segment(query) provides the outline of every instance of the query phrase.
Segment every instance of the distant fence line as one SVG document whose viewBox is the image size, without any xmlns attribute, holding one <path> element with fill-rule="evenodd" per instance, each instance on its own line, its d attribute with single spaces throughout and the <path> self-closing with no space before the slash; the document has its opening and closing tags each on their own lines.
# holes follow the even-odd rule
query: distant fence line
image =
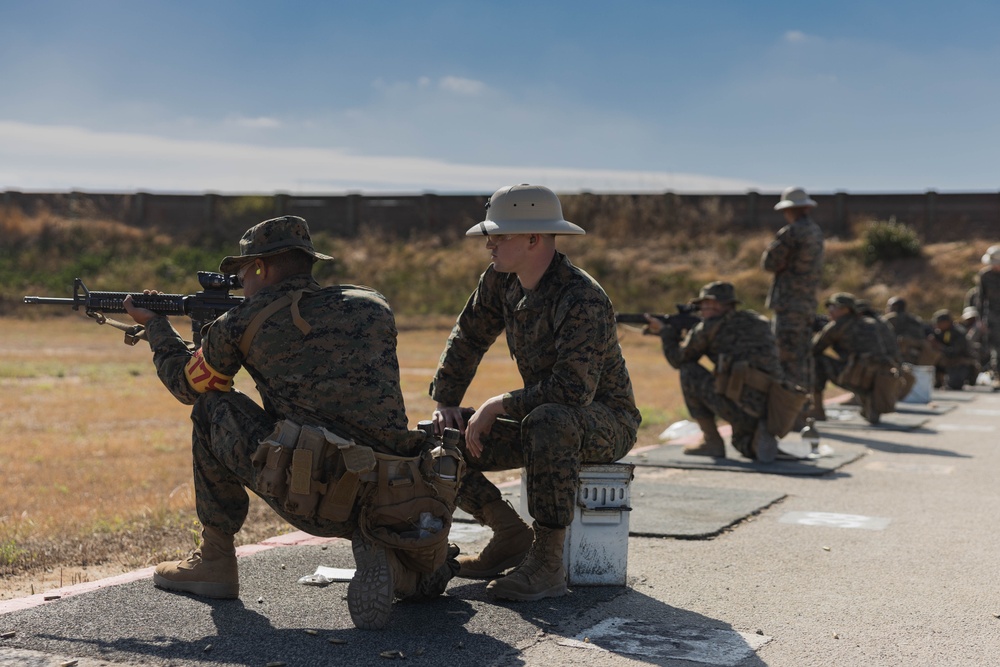
<svg viewBox="0 0 1000 667">
<path fill-rule="evenodd" d="M 467 228 L 484 217 L 488 195 L 445 195 L 429 194 L 401 195 L 290 195 L 155 194 L 151 193 L 107 194 L 77 192 L 30 193 L 8 190 L 3 193 L 2 205 L 19 209 L 29 216 L 46 211 L 65 217 L 113 219 L 135 227 L 156 229 L 176 235 L 217 236 L 223 241 L 265 217 L 289 214 L 306 218 L 313 230 L 349 238 L 365 231 L 403 237 L 432 233 L 443 238 L 461 236 Z M 734 227 L 749 230 L 780 227 L 783 219 L 772 209 L 780 195 L 752 191 L 740 194 L 578 194 L 560 195 L 566 217 L 593 233 L 611 235 L 683 228 L 692 229 Z M 860 221 L 894 219 L 915 229 L 928 243 L 976 238 L 1000 237 L 1000 192 L 944 193 L 929 191 L 924 193 L 856 194 L 844 192 L 812 195 L 819 205 L 813 217 L 829 236 L 851 236 Z"/>
</svg>

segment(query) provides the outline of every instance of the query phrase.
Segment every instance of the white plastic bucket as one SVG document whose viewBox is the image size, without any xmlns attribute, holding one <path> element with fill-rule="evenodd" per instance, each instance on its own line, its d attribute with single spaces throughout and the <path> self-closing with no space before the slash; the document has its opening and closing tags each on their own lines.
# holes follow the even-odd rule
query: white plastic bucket
<svg viewBox="0 0 1000 667">
<path fill-rule="evenodd" d="M 926 404 L 930 402 L 935 378 L 935 366 L 912 366 L 911 371 L 917 380 L 908 394 L 900 400 L 901 402 L 915 404 Z"/>
</svg>

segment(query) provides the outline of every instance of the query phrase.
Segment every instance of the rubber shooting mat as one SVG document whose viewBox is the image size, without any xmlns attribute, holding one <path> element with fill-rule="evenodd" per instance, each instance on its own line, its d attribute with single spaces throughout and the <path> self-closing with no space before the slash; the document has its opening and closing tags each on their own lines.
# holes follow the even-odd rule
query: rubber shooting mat
<svg viewBox="0 0 1000 667">
<path fill-rule="evenodd" d="M 671 483 L 656 478 L 644 479 L 639 470 L 630 484 L 629 536 L 668 537 L 691 539 L 708 539 L 785 497 L 784 493 L 769 491 L 758 491 L 732 488 L 695 486 Z M 504 490 L 503 498 L 516 508 L 520 507 L 520 487 Z M 474 517 L 457 508 L 452 516 L 456 523 L 475 522 Z"/>
<path fill-rule="evenodd" d="M 865 447 L 838 444 L 836 449 L 822 444 L 817 458 L 805 458 L 809 453 L 808 447 L 799 441 L 796 436 L 789 436 L 789 442 L 779 442 L 779 449 L 790 458 L 780 458 L 769 464 L 760 463 L 742 456 L 726 441 L 726 459 L 683 454 L 683 445 L 667 444 L 626 457 L 621 461 L 641 467 L 657 467 L 687 469 L 766 473 L 784 475 L 815 476 L 827 474 L 865 455 Z M 824 422 L 817 426 L 822 433 Z"/>
<path fill-rule="evenodd" d="M 896 406 L 896 412 L 901 414 L 910 415 L 943 415 L 956 409 L 957 405 L 953 404 L 945 404 L 935 401 L 926 404 L 906 403 L 898 402 Z"/>
</svg>

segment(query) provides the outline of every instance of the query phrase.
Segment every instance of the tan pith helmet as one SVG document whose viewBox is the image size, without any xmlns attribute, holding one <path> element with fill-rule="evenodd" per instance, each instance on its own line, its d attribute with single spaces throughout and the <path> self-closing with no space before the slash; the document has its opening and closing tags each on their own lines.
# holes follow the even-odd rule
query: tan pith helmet
<svg viewBox="0 0 1000 667">
<path fill-rule="evenodd" d="M 808 196 L 804 188 L 794 186 L 785 189 L 782 193 L 780 201 L 774 206 L 774 210 L 779 211 L 787 208 L 800 207 L 816 207 L 817 203 Z"/>
<path fill-rule="evenodd" d="M 974 307 L 969 306 L 964 308 L 962 312 L 961 319 L 963 321 L 974 319 L 978 319 L 980 315 L 978 310 Z"/>
<path fill-rule="evenodd" d="M 561 204 L 557 196 L 549 189 L 543 186 L 524 184 L 502 187 L 492 195 L 487 205 L 486 219 L 466 231 L 467 236 L 502 234 L 533 234 L 581 235 L 586 233 L 582 228 L 563 219 Z"/>
</svg>

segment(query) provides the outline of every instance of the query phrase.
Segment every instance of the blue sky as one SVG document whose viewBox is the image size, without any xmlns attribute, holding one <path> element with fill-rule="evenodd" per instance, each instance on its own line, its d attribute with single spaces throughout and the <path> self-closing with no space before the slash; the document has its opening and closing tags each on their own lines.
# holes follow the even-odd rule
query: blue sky
<svg viewBox="0 0 1000 667">
<path fill-rule="evenodd" d="M 474 2 L 397 1 L 335 2 L 104 0 L 0 0 L 0 189 L 185 192 L 488 192 L 514 182 L 543 183 L 559 191 L 771 192 L 795 183 L 814 191 L 1000 191 L 1000 2 L 752 2 L 672 1 Z"/>
</svg>

